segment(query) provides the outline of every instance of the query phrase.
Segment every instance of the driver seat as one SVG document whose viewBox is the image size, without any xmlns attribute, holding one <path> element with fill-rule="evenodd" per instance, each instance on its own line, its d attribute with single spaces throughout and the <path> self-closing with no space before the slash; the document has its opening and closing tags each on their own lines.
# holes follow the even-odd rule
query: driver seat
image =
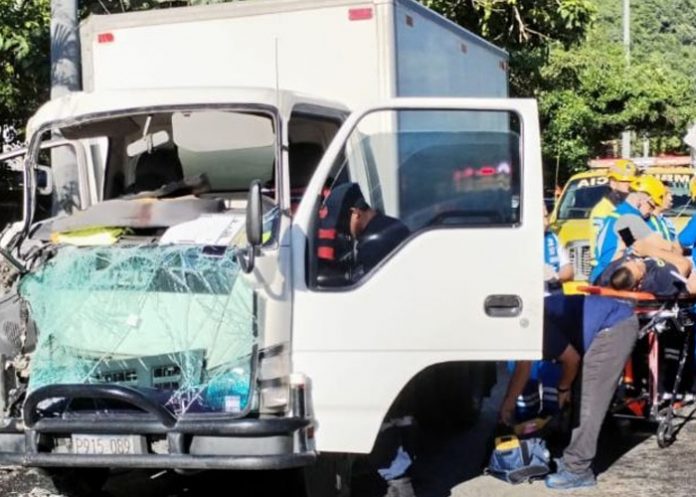
<svg viewBox="0 0 696 497">
<path fill-rule="evenodd" d="M 142 154 L 138 157 L 135 169 L 135 176 L 133 184 L 128 189 L 128 193 L 137 193 L 156 190 L 167 184 L 183 180 L 184 176 L 183 172 L 183 168 L 176 148 L 159 148 Z"/>
</svg>

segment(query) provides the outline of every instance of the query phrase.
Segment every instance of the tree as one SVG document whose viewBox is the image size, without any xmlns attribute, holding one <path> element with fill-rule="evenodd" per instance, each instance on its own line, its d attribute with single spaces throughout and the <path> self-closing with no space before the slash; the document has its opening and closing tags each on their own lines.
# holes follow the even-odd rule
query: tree
<svg viewBox="0 0 696 497">
<path fill-rule="evenodd" d="M 621 38 L 620 2 L 598 3 L 598 18 L 582 45 L 568 48 L 556 44 L 551 50 L 548 61 L 541 71 L 542 84 L 537 94 L 540 103 L 544 158 L 548 170 L 559 164 L 562 178 L 585 167 L 589 158 L 605 154 L 606 142 L 617 138 L 623 129 L 632 130 L 637 137 L 650 139 L 652 153 L 685 152 L 681 139 L 688 125 L 696 116 L 696 99 L 694 95 L 696 68 L 685 70 L 696 57 L 688 36 L 675 37 L 673 33 L 663 32 L 650 19 L 654 18 L 653 9 L 645 9 L 645 4 L 652 3 L 653 8 L 672 6 L 667 11 L 672 27 L 691 22 L 694 10 L 684 15 L 678 14 L 677 4 L 690 3 L 683 0 L 646 0 L 632 14 L 636 42 L 632 48 L 630 62 L 627 62 Z M 682 33 L 691 32 L 690 25 L 675 30 Z M 634 147 L 634 154 L 640 154 L 639 147 Z"/>
<path fill-rule="evenodd" d="M 424 0 L 424 4 L 444 15 L 448 18 L 510 52 L 510 77 L 511 95 L 516 96 L 534 96 L 540 84 L 540 70 L 547 60 L 551 46 L 558 44 L 564 47 L 574 46 L 583 40 L 597 10 L 591 0 Z"/>
<path fill-rule="evenodd" d="M 12 137 L 12 130 L 16 129 L 20 134 L 27 120 L 40 104 L 48 98 L 50 80 L 49 75 L 50 68 L 48 63 L 50 10 L 49 0 L 0 0 L 0 103 L 0 146 Z"/>
</svg>

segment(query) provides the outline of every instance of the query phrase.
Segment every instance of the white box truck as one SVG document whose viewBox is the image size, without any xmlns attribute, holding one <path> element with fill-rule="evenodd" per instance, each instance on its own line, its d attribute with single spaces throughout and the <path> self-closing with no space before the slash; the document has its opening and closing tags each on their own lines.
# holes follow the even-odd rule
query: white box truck
<svg viewBox="0 0 696 497">
<path fill-rule="evenodd" d="M 23 219 L 2 237 L 0 325 L 0 414 L 0 463 L 85 471 L 79 482 L 101 483 L 99 468 L 277 469 L 312 465 L 322 453 L 370 453 L 384 417 L 431 368 L 509 359 L 532 359 L 540 356 L 543 300 L 542 267 L 542 232 L 540 135 L 535 101 L 505 98 L 506 54 L 413 2 L 260 1 L 91 18 L 83 31 L 85 91 L 45 103 L 28 124 L 29 145 L 23 173 Z M 70 148 L 73 162 L 53 164 L 48 149 Z M 345 193 L 357 190 L 364 199 L 358 205 Z M 398 226 L 399 237 L 379 227 Z M 49 174 L 57 166 L 74 174 Z M 356 208 L 371 219 L 361 225 Z M 419 392 L 427 405 L 432 392 Z"/>
</svg>

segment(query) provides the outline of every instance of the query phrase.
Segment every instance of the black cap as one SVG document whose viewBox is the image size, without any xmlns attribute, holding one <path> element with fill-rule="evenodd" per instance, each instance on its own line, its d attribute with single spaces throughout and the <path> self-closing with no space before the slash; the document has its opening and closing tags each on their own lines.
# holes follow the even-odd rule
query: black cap
<svg viewBox="0 0 696 497">
<path fill-rule="evenodd" d="M 321 220 L 322 229 L 335 229 L 340 232 L 348 232 L 349 227 L 350 209 L 355 208 L 363 210 L 370 208 L 365 200 L 359 186 L 355 183 L 344 183 L 332 189 L 325 201 L 326 214 Z"/>
<path fill-rule="evenodd" d="M 361 210 L 366 210 L 370 208 L 369 204 L 366 201 L 358 184 L 356 183 L 349 183 L 345 185 L 346 187 L 345 200 L 345 205 L 349 208 L 357 208 Z"/>
<path fill-rule="evenodd" d="M 366 201 L 358 184 L 356 183 L 345 183 L 332 189 L 330 196 L 332 200 L 340 205 L 342 209 L 359 208 L 357 209 L 365 210 L 370 208 L 369 204 Z"/>
</svg>

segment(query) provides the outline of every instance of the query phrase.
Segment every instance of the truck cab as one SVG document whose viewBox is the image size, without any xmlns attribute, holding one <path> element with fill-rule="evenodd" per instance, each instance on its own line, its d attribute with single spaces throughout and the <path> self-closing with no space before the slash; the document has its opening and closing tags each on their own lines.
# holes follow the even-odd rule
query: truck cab
<svg viewBox="0 0 696 497">
<path fill-rule="evenodd" d="M 310 466 L 319 453 L 370 453 L 385 413 L 415 377 L 434 365 L 540 357 L 542 325 L 542 265 L 529 262 L 542 260 L 541 162 L 535 101 L 514 99 L 398 98 L 353 112 L 328 101 L 278 90 L 217 88 L 203 92 L 184 89 L 130 90 L 72 94 L 44 105 L 29 123 L 30 144 L 23 166 L 23 218 L 3 241 L 0 355 L 4 372 L 0 392 L 0 463 L 59 468 L 275 469 Z M 410 234 L 371 269 L 330 285 L 322 284 L 321 226 L 330 193 L 346 183 L 357 184 L 370 207 L 405 224 Z M 45 155 L 56 132 L 73 154 L 60 158 Z M 39 170 L 51 177 L 50 203 L 39 192 Z M 351 237 L 337 225 L 332 240 Z M 52 212 L 39 214 L 39 202 L 51 206 Z"/>
</svg>

